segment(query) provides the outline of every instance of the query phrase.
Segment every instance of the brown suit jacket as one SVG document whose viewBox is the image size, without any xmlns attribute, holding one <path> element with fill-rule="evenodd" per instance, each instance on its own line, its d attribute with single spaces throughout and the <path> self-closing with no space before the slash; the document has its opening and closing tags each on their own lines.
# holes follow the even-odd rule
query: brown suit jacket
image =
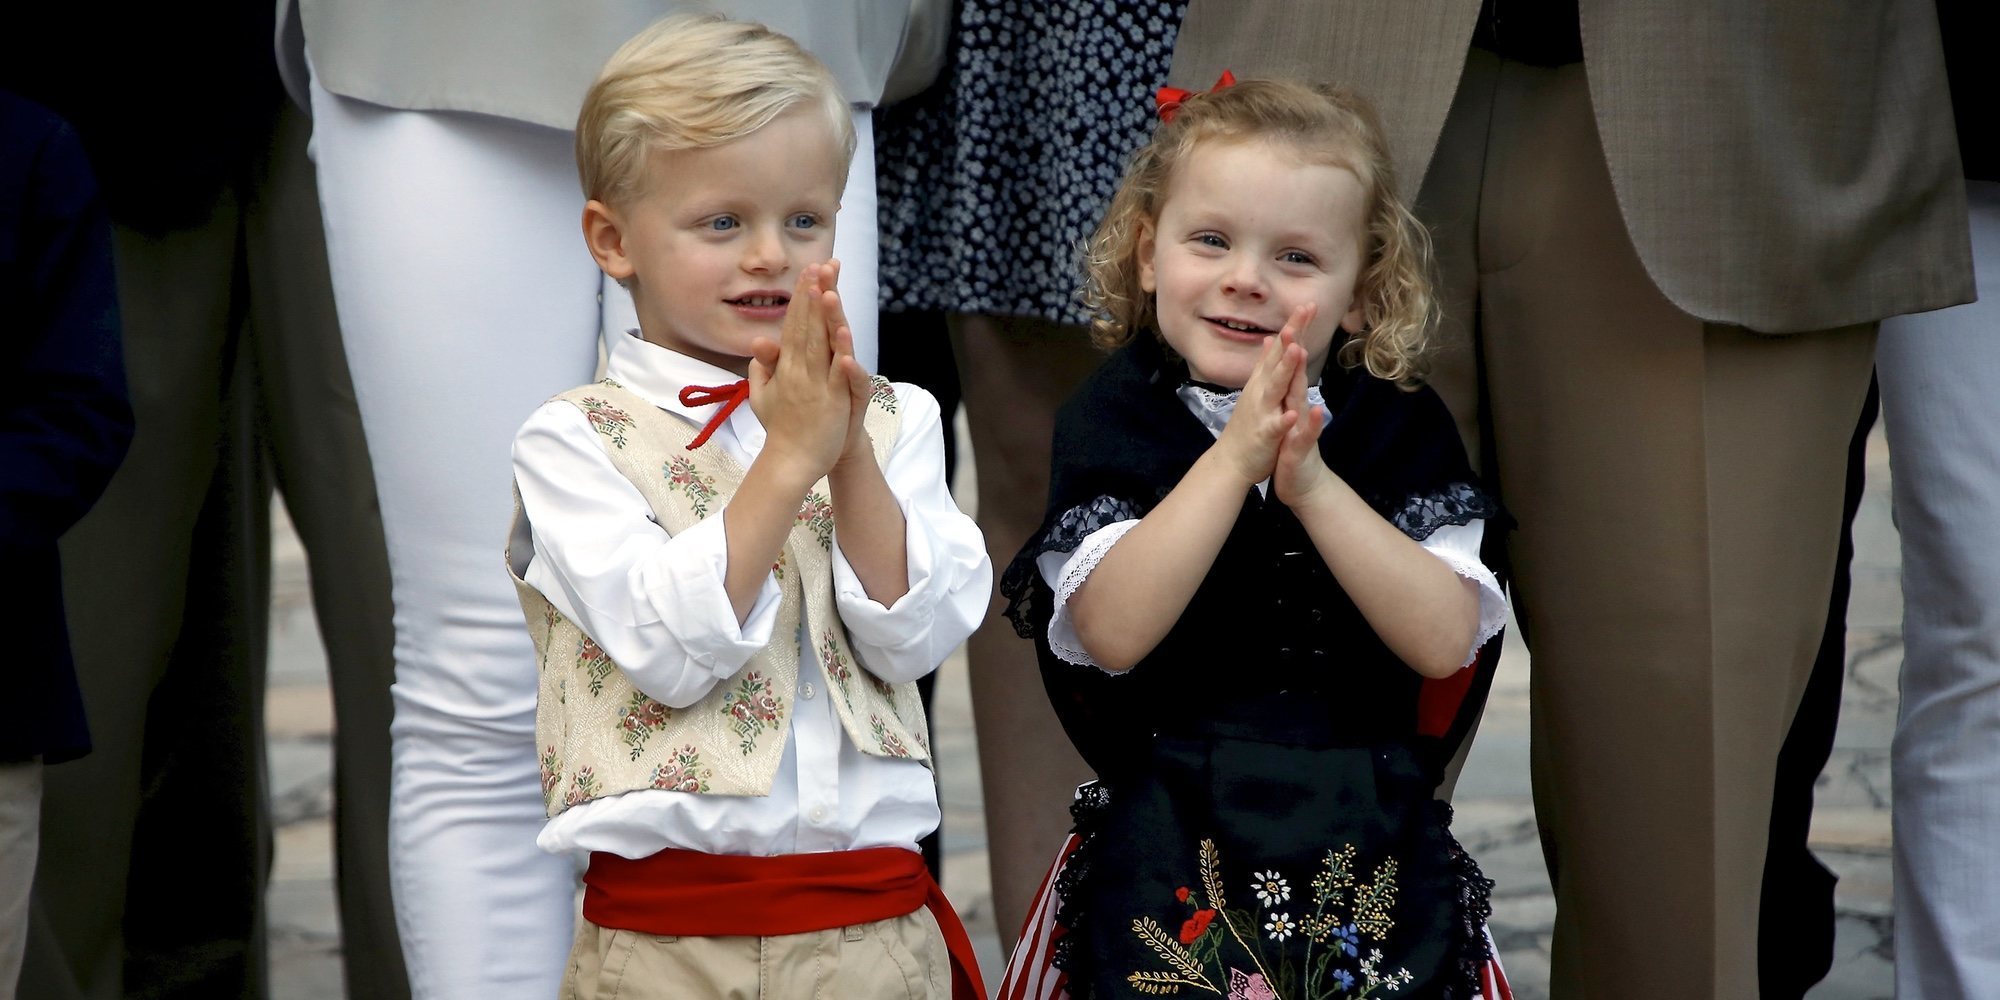
<svg viewBox="0 0 2000 1000">
<path fill-rule="evenodd" d="M 1652 279 L 1673 303 L 1696 317 L 1773 333 L 1826 329 L 1969 301 L 1974 296 L 1965 200 L 1934 6 L 1926 0 L 1580 0 L 1585 63 L 1598 130 L 1628 232 Z M 1350 85 L 1368 96 L 1382 112 L 1404 195 L 1417 192 L 1456 90 L 1481 0 L 1192 0 L 1178 40 L 1169 82 L 1181 87 L 1208 87 L 1226 67 L 1241 77 L 1291 76 Z"/>
</svg>

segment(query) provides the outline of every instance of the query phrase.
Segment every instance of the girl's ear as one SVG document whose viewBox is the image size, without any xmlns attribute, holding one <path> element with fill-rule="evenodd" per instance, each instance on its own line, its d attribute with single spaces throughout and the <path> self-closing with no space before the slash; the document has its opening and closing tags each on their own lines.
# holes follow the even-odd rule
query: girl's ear
<svg viewBox="0 0 2000 1000">
<path fill-rule="evenodd" d="M 1156 243 L 1156 232 L 1153 220 L 1142 217 L 1137 224 L 1137 238 L 1135 242 L 1135 254 L 1138 266 L 1138 276 L 1140 288 L 1149 295 L 1157 292 L 1157 283 L 1154 262 Z"/>
<path fill-rule="evenodd" d="M 582 227 L 589 250 L 604 273 L 616 281 L 624 282 L 634 274 L 635 267 L 625 253 L 623 228 L 619 216 L 613 208 L 598 200 L 593 199 L 586 202 L 582 217 Z"/>
<path fill-rule="evenodd" d="M 1358 335 L 1365 332 L 1365 317 L 1367 298 L 1372 293 L 1364 276 L 1358 282 L 1350 302 L 1350 309 L 1342 316 L 1339 326 L 1350 334 Z"/>
</svg>

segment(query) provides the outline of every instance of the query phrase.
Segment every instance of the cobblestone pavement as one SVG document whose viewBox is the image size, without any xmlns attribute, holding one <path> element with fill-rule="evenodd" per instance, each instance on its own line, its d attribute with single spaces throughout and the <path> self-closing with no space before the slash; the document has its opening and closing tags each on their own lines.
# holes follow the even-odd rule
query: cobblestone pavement
<svg viewBox="0 0 2000 1000">
<path fill-rule="evenodd" d="M 1869 451 L 1869 486 L 1857 524 L 1846 686 L 1833 758 L 1819 781 L 1812 840 L 1822 859 L 1840 875 L 1836 965 L 1810 1000 L 1887 1000 L 1891 997 L 1889 755 L 1901 654 L 1897 543 L 1890 521 L 1887 453 L 1879 429 Z M 278 839 L 276 865 L 269 893 L 274 994 L 280 1000 L 334 1000 L 342 994 L 329 836 L 331 707 L 318 633 L 312 620 L 303 553 L 279 516 L 268 721 Z M 1456 795 L 1457 833 L 1497 884 L 1493 928 L 1520 1000 L 1546 998 L 1553 903 L 1533 824 L 1528 771 L 1528 655 L 1511 636 L 1482 725 Z M 941 668 L 935 715 L 945 821 L 945 888 L 965 918 L 991 983 L 1001 967 L 990 902 L 981 799 L 964 659 L 956 655 Z"/>
</svg>

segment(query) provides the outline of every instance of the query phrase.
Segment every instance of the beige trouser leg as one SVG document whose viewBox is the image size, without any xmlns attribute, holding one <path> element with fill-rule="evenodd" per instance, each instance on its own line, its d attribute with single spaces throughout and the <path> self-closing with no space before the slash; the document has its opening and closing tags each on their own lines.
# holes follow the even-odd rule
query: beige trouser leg
<svg viewBox="0 0 2000 1000">
<path fill-rule="evenodd" d="M 1868 385 L 1874 325 L 1776 338 L 1702 321 L 1677 309 L 1653 286 L 1629 241 L 1606 170 L 1580 65 L 1552 70 L 1498 62 L 1476 52 L 1438 153 L 1442 167 L 1478 178 L 1476 190 L 1425 189 L 1443 236 L 1475 262 L 1481 371 L 1499 488 L 1520 526 L 1511 539 L 1516 607 L 1533 654 L 1533 760 L 1537 808 L 1558 900 L 1551 994 L 1557 999 L 1739 997 L 1755 994 L 1758 904 L 1775 761 L 1820 642 L 1837 543 L 1846 447 Z M 1462 271 L 1444 281 L 1448 293 L 1468 287 Z"/>
<path fill-rule="evenodd" d="M 949 957 L 941 931 L 927 907 L 901 917 L 836 929 L 775 937 L 663 937 L 622 930 L 608 930 L 582 920 L 559 996 L 561 1000 L 907 1000 L 948 1000 L 952 991 Z"/>
<path fill-rule="evenodd" d="M 985 621 L 968 643 L 972 703 L 977 727 L 995 918 L 1003 950 L 1012 947 L 1037 887 L 1071 826 L 1068 811 L 1075 787 L 1092 775 L 1066 737 L 1046 697 L 1032 645 L 1015 634 L 997 594 Z M 1007 565 L 1044 519 L 1055 411 L 1104 356 L 1091 347 L 1085 329 L 1031 319 L 954 315 L 950 321 L 977 473 L 977 517 L 995 568 L 996 585 Z"/>
</svg>

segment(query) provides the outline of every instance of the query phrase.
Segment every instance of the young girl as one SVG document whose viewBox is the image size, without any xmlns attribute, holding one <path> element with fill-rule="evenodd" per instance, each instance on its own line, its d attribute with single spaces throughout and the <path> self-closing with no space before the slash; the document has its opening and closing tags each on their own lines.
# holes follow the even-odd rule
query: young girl
<svg viewBox="0 0 2000 1000">
<path fill-rule="evenodd" d="M 1415 381 L 1432 314 L 1425 233 L 1395 195 L 1386 144 L 1370 110 L 1351 94 L 1268 80 L 1225 86 L 1161 103 L 1163 123 L 1133 161 L 1088 251 L 1086 300 L 1098 311 L 1095 338 L 1119 349 L 1058 415 L 1049 514 L 1004 581 L 1015 626 L 1037 640 L 1048 688 L 1071 738 L 1101 780 L 1078 791 L 1077 830 L 1025 931 L 1002 996 L 1118 997 L 1169 994 L 1293 1000 L 1369 996 L 1492 999 L 1507 994 L 1484 927 L 1491 884 L 1448 832 L 1449 807 L 1433 799 L 1450 746 L 1418 712 L 1427 679 L 1458 679 L 1505 620 L 1505 597 L 1478 555 L 1484 523 L 1500 510 L 1476 484 L 1444 405 Z"/>
</svg>

